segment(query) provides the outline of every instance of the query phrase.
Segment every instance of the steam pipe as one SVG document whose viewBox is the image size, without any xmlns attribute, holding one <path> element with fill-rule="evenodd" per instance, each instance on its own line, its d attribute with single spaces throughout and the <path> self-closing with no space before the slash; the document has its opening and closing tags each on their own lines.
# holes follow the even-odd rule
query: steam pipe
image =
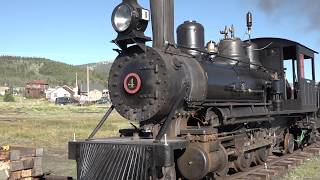
<svg viewBox="0 0 320 180">
<path fill-rule="evenodd" d="M 175 44 L 174 35 L 174 0 L 150 0 L 151 12 L 152 25 L 153 37 L 153 47 L 162 49 L 166 47 L 167 44 Z"/>
</svg>

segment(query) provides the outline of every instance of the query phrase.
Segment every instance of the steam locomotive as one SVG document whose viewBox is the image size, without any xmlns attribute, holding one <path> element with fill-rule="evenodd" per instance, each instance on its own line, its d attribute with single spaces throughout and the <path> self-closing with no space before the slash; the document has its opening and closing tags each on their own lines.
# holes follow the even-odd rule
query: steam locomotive
<svg viewBox="0 0 320 180">
<path fill-rule="evenodd" d="M 205 45 L 204 27 L 196 21 L 186 21 L 177 28 L 177 44 L 174 39 L 174 15 L 173 0 L 150 0 L 151 11 L 140 6 L 136 0 L 125 0 L 114 9 L 111 20 L 113 27 L 119 36 L 113 41 L 120 49 L 115 49 L 119 54 L 111 68 L 108 83 L 112 105 L 96 128 L 87 140 L 69 142 L 69 158 L 77 160 L 78 179 L 180 179 L 208 179 L 227 175 L 228 171 L 245 171 L 251 166 L 265 163 L 269 153 L 291 153 L 296 149 L 315 142 L 317 138 L 319 125 L 319 89 L 316 85 L 314 55 L 316 51 L 296 42 L 279 38 L 251 38 L 252 15 L 249 11 L 247 15 L 248 40 L 244 41 L 236 37 L 233 27 L 226 27 L 220 32 L 224 37 L 217 43 L 210 41 Z M 107 119 L 113 109 L 128 120 L 136 122 L 133 128 L 119 130 L 119 137 L 107 138 L 94 138 L 95 134 Z M 152 20 L 153 47 L 145 44 L 152 39 L 144 34 L 151 16 Z M 289 78 L 284 67 L 285 62 L 292 63 L 292 83 L 289 83 Z M 312 67 L 308 69 L 313 79 L 306 79 L 304 61 L 310 60 Z"/>
</svg>

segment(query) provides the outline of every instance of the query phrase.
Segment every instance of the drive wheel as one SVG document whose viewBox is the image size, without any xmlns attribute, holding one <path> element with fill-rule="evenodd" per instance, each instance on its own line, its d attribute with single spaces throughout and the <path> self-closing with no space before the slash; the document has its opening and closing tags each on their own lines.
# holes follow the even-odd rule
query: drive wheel
<svg viewBox="0 0 320 180">
<path fill-rule="evenodd" d="M 262 164 L 266 162 L 270 151 L 270 147 L 264 147 L 257 149 L 254 153 L 254 161 L 256 165 L 258 165 Z"/>
<path fill-rule="evenodd" d="M 219 155 L 221 158 L 221 164 L 220 168 L 216 171 L 216 174 L 219 176 L 226 176 L 229 171 L 228 153 L 227 152 L 223 145 L 221 143 L 219 146 Z"/>
<path fill-rule="evenodd" d="M 294 136 L 292 134 L 288 133 L 286 133 L 284 141 L 284 153 L 287 154 L 292 154 L 294 151 Z"/>
<path fill-rule="evenodd" d="M 245 153 L 241 153 L 238 157 L 236 161 L 234 161 L 234 166 L 235 164 L 236 169 L 238 172 L 242 171 L 242 172 L 247 170 L 250 166 L 254 158 L 254 156 L 253 152 L 243 152 Z"/>
</svg>

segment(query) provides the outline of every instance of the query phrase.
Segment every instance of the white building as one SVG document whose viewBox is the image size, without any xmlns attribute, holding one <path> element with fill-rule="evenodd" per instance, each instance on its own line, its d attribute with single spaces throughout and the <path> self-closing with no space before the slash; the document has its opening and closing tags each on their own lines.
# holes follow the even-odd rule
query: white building
<svg viewBox="0 0 320 180">
<path fill-rule="evenodd" d="M 105 97 L 109 97 L 109 90 L 108 89 L 104 89 L 102 92 L 102 96 Z"/>
<path fill-rule="evenodd" d="M 74 93 L 74 92 L 69 90 L 68 88 L 62 87 L 56 87 L 56 88 L 50 91 L 49 90 L 47 94 L 46 95 L 47 99 L 51 102 L 55 102 L 56 98 L 61 97 L 73 97 Z"/>
<path fill-rule="evenodd" d="M 9 87 L 0 87 L 0 95 L 3 96 L 4 96 L 6 91 L 9 90 Z"/>
<path fill-rule="evenodd" d="M 55 90 L 57 88 L 49 88 L 45 91 L 46 99 L 50 99 L 51 93 L 51 92 Z"/>
<path fill-rule="evenodd" d="M 74 98 L 76 99 L 80 99 L 80 94 L 78 86 L 74 87 L 72 90 L 74 93 Z"/>
<path fill-rule="evenodd" d="M 88 95 L 89 101 L 96 101 L 100 99 L 101 99 L 102 95 L 102 92 L 98 90 L 94 89 L 95 90 L 89 91 Z"/>
</svg>

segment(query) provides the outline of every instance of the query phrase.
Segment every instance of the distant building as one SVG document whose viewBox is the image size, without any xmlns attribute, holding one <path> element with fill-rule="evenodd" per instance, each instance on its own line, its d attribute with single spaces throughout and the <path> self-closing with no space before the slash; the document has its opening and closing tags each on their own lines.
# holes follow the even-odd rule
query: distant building
<svg viewBox="0 0 320 180">
<path fill-rule="evenodd" d="M 94 90 L 96 90 L 103 91 L 106 87 L 99 83 L 91 82 L 90 83 L 90 87 L 89 91 Z M 87 92 L 87 83 L 80 83 L 79 86 L 81 92 Z"/>
<path fill-rule="evenodd" d="M 102 92 L 102 96 L 107 98 L 110 99 L 109 90 L 108 89 L 104 89 Z"/>
<path fill-rule="evenodd" d="M 2 88 L 0 85 L 0 95 L 3 96 L 4 96 L 6 91 L 9 90 L 9 87 L 3 86 Z"/>
<path fill-rule="evenodd" d="M 46 97 L 50 102 L 55 102 L 56 98 L 61 97 L 73 97 L 74 93 L 69 87 L 65 86 L 61 87 L 56 87 L 56 88 L 52 90 L 47 92 Z"/>
<path fill-rule="evenodd" d="M 16 95 L 21 95 L 24 91 L 25 93 L 25 87 L 14 87 L 12 88 L 13 94 L 13 95 L 18 96 Z"/>
<path fill-rule="evenodd" d="M 48 99 L 49 101 L 51 94 L 51 92 L 55 90 L 57 88 L 48 88 L 45 93 L 46 95 L 46 99 Z"/>
<path fill-rule="evenodd" d="M 47 83 L 46 83 L 42 80 L 34 80 L 32 81 L 27 83 L 25 89 L 25 96 L 29 98 L 43 98 L 45 97 L 45 93 L 48 88 L 49 87 Z"/>
<path fill-rule="evenodd" d="M 80 98 L 80 93 L 81 95 L 80 88 L 79 90 L 78 86 L 77 86 L 72 89 L 74 93 L 74 98 L 78 98 L 76 99 Z"/>
<path fill-rule="evenodd" d="M 101 99 L 102 95 L 102 92 L 98 90 L 94 89 L 95 90 L 89 91 L 88 96 L 89 101 L 96 101 L 100 99 Z"/>
<path fill-rule="evenodd" d="M 70 97 L 75 97 L 73 96 L 77 93 L 72 90 L 74 89 L 66 85 L 64 85 L 63 88 L 70 93 Z"/>
</svg>

